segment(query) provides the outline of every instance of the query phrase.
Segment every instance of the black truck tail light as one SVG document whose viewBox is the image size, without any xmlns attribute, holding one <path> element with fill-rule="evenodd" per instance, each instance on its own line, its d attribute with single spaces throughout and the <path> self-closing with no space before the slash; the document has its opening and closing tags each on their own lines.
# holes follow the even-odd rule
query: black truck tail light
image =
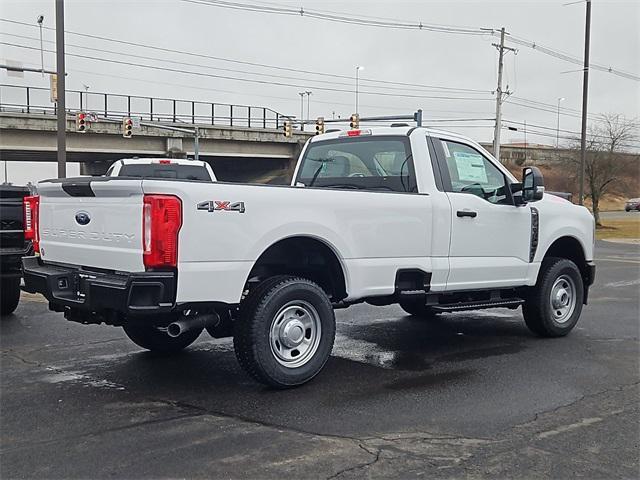
<svg viewBox="0 0 640 480">
<path fill-rule="evenodd" d="M 39 196 L 37 195 L 23 197 L 23 220 L 24 236 L 25 240 L 31 240 L 36 253 L 39 253 Z"/>
</svg>

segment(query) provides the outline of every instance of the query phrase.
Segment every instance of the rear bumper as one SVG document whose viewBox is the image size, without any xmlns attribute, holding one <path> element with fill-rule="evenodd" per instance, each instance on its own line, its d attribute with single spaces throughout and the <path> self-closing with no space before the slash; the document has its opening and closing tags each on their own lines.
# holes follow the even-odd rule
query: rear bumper
<svg viewBox="0 0 640 480">
<path fill-rule="evenodd" d="M 65 312 L 66 318 L 87 323 L 121 323 L 125 316 L 136 316 L 153 315 L 172 312 L 175 303 L 176 287 L 176 274 L 172 272 L 148 272 L 124 274 L 102 273 L 85 270 L 78 267 L 47 264 L 42 262 L 40 258 L 35 256 L 22 258 L 25 291 L 32 293 L 40 293 L 46 297 L 52 310 Z"/>
</svg>

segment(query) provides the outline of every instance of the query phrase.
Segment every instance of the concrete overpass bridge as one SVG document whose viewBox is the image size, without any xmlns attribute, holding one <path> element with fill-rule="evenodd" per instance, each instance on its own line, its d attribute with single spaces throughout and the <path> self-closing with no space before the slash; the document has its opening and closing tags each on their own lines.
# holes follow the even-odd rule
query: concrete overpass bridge
<svg viewBox="0 0 640 480">
<path fill-rule="evenodd" d="M 266 107 L 207 103 L 183 100 L 117 95 L 91 92 L 67 91 L 67 161 L 80 163 L 82 174 L 103 174 L 113 161 L 121 158 L 155 156 L 194 157 L 194 139 L 191 133 L 165 130 L 163 126 L 191 129 L 198 126 L 199 134 L 199 157 L 212 165 L 219 178 L 226 181 L 285 180 L 290 174 L 300 150 L 311 133 L 296 131 L 290 139 L 282 135 L 282 124 L 289 118 Z M 49 89 L 0 85 L 0 160 L 56 162 L 56 108 L 48 101 Z M 123 138 L 120 121 L 124 116 L 142 120 L 143 125 L 134 129 L 132 138 Z M 76 131 L 75 115 L 77 111 L 91 112 L 95 117 L 84 134 Z"/>
</svg>

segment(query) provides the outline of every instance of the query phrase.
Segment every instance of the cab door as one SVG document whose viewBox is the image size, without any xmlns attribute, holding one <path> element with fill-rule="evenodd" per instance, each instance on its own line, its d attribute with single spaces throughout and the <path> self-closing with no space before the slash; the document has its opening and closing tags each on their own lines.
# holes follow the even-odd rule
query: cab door
<svg viewBox="0 0 640 480">
<path fill-rule="evenodd" d="M 440 164 L 444 187 L 451 205 L 451 238 L 449 247 L 450 267 L 446 290 L 484 289 L 525 284 L 528 270 L 531 226 L 531 212 L 528 206 L 515 206 L 509 188 L 511 180 L 505 171 L 474 145 L 455 138 L 440 137 L 434 140 Z"/>
</svg>

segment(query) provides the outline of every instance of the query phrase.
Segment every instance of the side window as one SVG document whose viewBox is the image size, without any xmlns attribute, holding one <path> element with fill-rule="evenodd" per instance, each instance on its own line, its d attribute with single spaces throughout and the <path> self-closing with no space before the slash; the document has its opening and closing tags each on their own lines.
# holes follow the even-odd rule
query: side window
<svg viewBox="0 0 640 480">
<path fill-rule="evenodd" d="M 361 136 L 350 138 L 342 138 L 311 142 L 305 152 L 298 174 L 297 181 L 308 187 L 323 188 L 338 188 L 388 192 L 417 193 L 417 187 L 409 141 L 406 136 Z"/>
<path fill-rule="evenodd" d="M 473 194 L 491 203 L 500 204 L 511 204 L 510 198 L 507 194 L 508 186 L 504 174 L 484 156 L 472 147 L 459 143 L 446 140 L 441 140 L 447 167 L 451 181 L 451 192 Z"/>
</svg>

